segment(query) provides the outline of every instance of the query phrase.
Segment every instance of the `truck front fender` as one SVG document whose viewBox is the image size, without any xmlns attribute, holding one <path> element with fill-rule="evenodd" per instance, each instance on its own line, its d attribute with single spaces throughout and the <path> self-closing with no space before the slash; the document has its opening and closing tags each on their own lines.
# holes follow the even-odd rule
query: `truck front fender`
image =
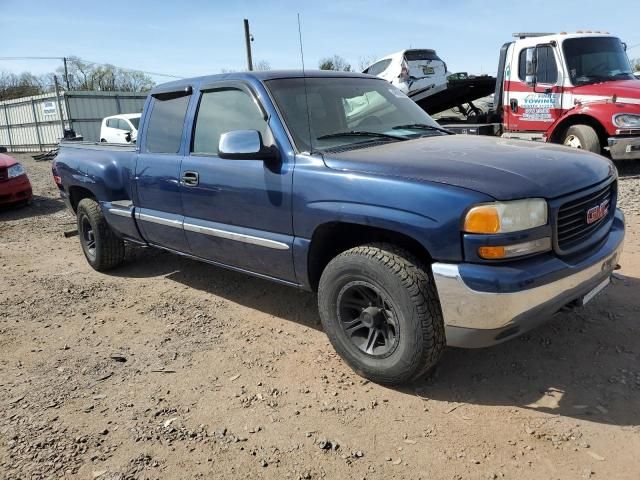
<svg viewBox="0 0 640 480">
<path fill-rule="evenodd" d="M 560 143 L 564 132 L 572 125 L 583 124 L 591 126 L 595 129 L 604 145 L 606 145 L 606 138 L 617 134 L 618 127 L 612 121 L 614 115 L 624 113 L 640 114 L 640 105 L 615 102 L 608 100 L 600 100 L 575 105 L 550 126 L 546 133 L 546 138 L 553 143 Z"/>
</svg>

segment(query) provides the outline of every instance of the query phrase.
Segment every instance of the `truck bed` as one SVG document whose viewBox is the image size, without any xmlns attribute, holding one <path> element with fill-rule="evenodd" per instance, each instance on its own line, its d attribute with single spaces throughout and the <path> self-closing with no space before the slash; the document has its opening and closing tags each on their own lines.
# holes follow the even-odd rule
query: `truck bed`
<svg viewBox="0 0 640 480">
<path fill-rule="evenodd" d="M 102 151 L 106 150 L 135 152 L 137 148 L 135 144 L 122 144 L 102 142 L 80 141 L 68 141 L 62 140 L 60 143 L 60 147 L 67 148 L 72 148 L 96 150 Z"/>
<path fill-rule="evenodd" d="M 489 76 L 482 76 L 473 78 L 450 80 L 447 83 L 447 89 L 438 92 L 416 102 L 424 111 L 431 115 L 444 111 L 462 104 L 468 103 L 491 94 L 495 92 L 496 78 Z M 413 96 L 409 94 L 410 99 Z"/>
</svg>

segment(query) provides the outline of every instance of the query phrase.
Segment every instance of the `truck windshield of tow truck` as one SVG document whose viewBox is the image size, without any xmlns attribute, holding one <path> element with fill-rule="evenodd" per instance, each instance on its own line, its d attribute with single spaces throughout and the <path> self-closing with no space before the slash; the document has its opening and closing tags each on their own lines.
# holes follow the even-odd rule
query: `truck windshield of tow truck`
<svg viewBox="0 0 640 480">
<path fill-rule="evenodd" d="M 567 39 L 563 43 L 563 49 L 571 82 L 575 86 L 614 80 L 634 80 L 632 70 L 622 42 L 616 37 L 579 37 Z"/>
</svg>

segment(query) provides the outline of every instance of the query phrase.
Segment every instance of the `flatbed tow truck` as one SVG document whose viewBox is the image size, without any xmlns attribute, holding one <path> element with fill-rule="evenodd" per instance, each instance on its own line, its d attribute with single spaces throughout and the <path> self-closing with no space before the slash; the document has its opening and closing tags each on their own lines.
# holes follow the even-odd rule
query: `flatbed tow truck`
<svg viewBox="0 0 640 480">
<path fill-rule="evenodd" d="M 448 80 L 448 88 L 416 102 L 423 110 L 435 117 L 442 126 L 457 133 L 498 136 L 556 143 L 607 155 L 615 160 L 640 159 L 640 81 L 632 73 L 626 51 L 626 45 L 617 37 L 606 32 L 580 31 L 575 33 L 544 34 L 540 33 L 514 33 L 515 40 L 504 44 L 500 51 L 497 78 L 486 76 Z M 487 112 L 475 106 L 473 102 L 494 92 L 494 107 Z M 443 112 L 455 108 L 462 115 L 450 116 Z"/>
</svg>

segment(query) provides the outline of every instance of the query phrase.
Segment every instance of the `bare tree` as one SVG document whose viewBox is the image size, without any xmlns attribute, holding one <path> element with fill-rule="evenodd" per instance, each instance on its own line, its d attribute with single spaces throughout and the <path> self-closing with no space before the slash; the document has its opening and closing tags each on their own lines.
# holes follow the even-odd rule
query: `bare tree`
<svg viewBox="0 0 640 480">
<path fill-rule="evenodd" d="M 253 71 L 267 71 L 271 70 L 271 66 L 269 62 L 265 60 L 259 60 L 253 64 Z M 242 71 L 249 71 L 247 67 L 241 69 L 225 68 L 220 68 L 220 73 L 234 73 Z"/>
<path fill-rule="evenodd" d="M 0 74 L 0 100 L 5 100 L 41 94 L 51 90 L 51 82 L 47 80 L 45 76 L 36 76 L 29 72 L 25 72 L 18 74 L 2 71 Z"/>
<path fill-rule="evenodd" d="M 134 92 L 147 91 L 152 88 L 155 84 L 149 76 L 141 72 L 122 69 L 113 65 L 107 64 L 100 65 L 84 61 L 77 57 L 69 57 L 67 60 L 69 75 L 69 83 L 72 90 L 107 91 L 130 91 Z M 58 69 L 58 73 L 64 75 L 63 69 Z"/>
<path fill-rule="evenodd" d="M 331 57 L 326 57 L 321 59 L 319 63 L 319 68 L 322 70 L 349 71 L 351 71 L 351 65 L 342 57 L 338 55 L 334 55 Z"/>
<path fill-rule="evenodd" d="M 368 56 L 363 56 L 359 58 L 359 71 L 363 71 L 368 67 L 373 64 L 378 57 L 374 55 L 366 55 Z"/>
<path fill-rule="evenodd" d="M 258 60 L 254 65 L 254 70 L 259 71 L 267 71 L 271 70 L 271 66 L 269 62 L 265 60 Z"/>
</svg>

